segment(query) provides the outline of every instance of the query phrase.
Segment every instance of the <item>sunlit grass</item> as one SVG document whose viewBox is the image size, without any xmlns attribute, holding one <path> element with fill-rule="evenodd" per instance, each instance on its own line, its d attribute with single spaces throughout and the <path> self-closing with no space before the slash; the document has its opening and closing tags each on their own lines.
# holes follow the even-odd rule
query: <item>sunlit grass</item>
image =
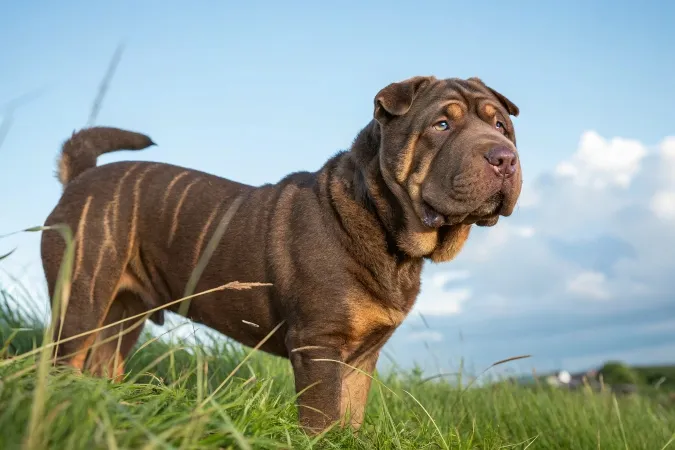
<svg viewBox="0 0 675 450">
<path fill-rule="evenodd" d="M 644 396 L 617 398 L 608 393 L 570 392 L 543 387 L 525 388 L 503 383 L 467 388 L 442 379 L 429 380 L 419 373 L 396 372 L 375 375 L 364 428 L 357 434 L 337 429 L 313 439 L 298 428 L 291 369 L 287 361 L 242 347 L 216 335 L 198 333 L 189 341 L 172 338 L 158 338 L 147 333 L 127 361 L 127 378 L 119 384 L 47 366 L 45 372 L 39 372 L 44 335 L 41 319 L 14 305 L 31 303 L 2 291 L 0 302 L 0 448 L 51 448 L 68 449 L 179 448 L 190 449 L 213 448 L 399 448 L 410 449 L 433 448 L 469 449 L 528 448 L 563 449 L 660 449 L 671 444 L 675 426 L 675 409 Z M 39 419 L 37 437 L 30 438 L 34 417 Z M 39 416 L 34 410 L 39 403 Z"/>
</svg>

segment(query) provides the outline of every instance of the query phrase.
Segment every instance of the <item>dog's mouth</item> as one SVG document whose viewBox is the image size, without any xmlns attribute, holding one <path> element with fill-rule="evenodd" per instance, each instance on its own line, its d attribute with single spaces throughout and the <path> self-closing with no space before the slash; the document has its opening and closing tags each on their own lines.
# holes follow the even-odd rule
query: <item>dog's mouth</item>
<svg viewBox="0 0 675 450">
<path fill-rule="evenodd" d="M 474 223 L 479 226 L 494 226 L 497 222 L 504 203 L 504 194 L 501 192 L 497 192 L 491 196 L 476 210 L 469 215 L 462 223 L 470 224 Z"/>
<path fill-rule="evenodd" d="M 500 191 L 495 193 L 489 197 L 477 208 L 471 212 L 460 216 L 444 215 L 424 200 L 422 207 L 422 221 L 427 227 L 434 228 L 439 228 L 443 226 L 450 226 L 460 224 L 475 224 L 479 226 L 492 226 L 496 224 L 499 218 L 500 212 L 503 206 L 505 198 L 504 194 Z"/>
</svg>

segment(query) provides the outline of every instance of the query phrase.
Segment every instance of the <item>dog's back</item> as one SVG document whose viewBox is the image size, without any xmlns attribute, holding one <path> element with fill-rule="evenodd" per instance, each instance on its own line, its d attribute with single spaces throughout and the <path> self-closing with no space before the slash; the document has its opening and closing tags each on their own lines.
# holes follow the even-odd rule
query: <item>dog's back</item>
<svg viewBox="0 0 675 450">
<path fill-rule="evenodd" d="M 123 149 L 140 150 L 154 144 L 150 138 L 141 134 L 114 128 L 97 127 L 79 131 L 64 143 L 58 166 L 58 176 L 64 186 L 62 197 L 47 219 L 45 225 L 66 224 L 72 229 L 75 242 L 75 249 L 70 300 L 61 332 L 66 336 L 74 336 L 120 319 L 122 315 L 134 315 L 180 297 L 210 238 L 232 202 L 241 195 L 253 193 L 255 188 L 199 171 L 162 163 L 130 161 L 112 163 L 97 167 L 96 158 L 104 153 Z M 220 245 L 213 256 L 227 272 L 236 281 L 260 281 L 266 275 L 257 262 L 264 260 L 264 246 L 256 246 L 249 234 L 256 225 L 239 218 L 229 225 L 230 245 Z M 65 246 L 62 237 L 55 231 L 45 231 L 42 236 L 41 253 L 50 296 L 54 295 Z M 92 345 L 91 339 L 79 338 L 59 346 L 59 355 L 81 369 L 84 364 L 85 352 L 73 358 L 73 354 Z M 103 347 L 100 358 L 92 363 L 94 370 L 121 373 L 121 368 L 103 367 L 115 349 Z M 202 284 L 220 285 L 226 282 L 207 270 L 202 277 Z M 248 242 L 248 252 L 238 251 L 239 241 Z M 163 323 L 161 311 L 150 318 L 156 322 Z M 127 338 L 131 346 L 138 336 L 130 331 Z M 261 299 L 260 309 L 269 303 Z M 236 302 L 238 294 L 234 293 L 231 300 Z M 260 279 L 249 280 L 250 275 Z"/>
</svg>

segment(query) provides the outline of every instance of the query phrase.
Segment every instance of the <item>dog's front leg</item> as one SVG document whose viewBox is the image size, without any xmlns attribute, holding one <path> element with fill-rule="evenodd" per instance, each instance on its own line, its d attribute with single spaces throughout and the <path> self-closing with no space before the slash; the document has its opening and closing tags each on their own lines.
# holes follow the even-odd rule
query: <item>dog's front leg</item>
<svg viewBox="0 0 675 450">
<path fill-rule="evenodd" d="M 370 354 L 364 356 L 358 364 L 351 364 L 343 369 L 341 389 L 341 402 L 340 413 L 342 420 L 342 424 L 350 423 L 354 430 L 358 430 L 361 426 L 364 420 L 366 405 L 371 385 L 372 375 L 375 369 L 379 355 L 379 350 Z"/>
<path fill-rule="evenodd" d="M 310 434 L 315 434 L 319 433 L 340 420 L 342 375 L 344 370 L 341 361 L 341 353 L 338 346 L 315 343 L 297 346 L 289 345 L 290 359 L 294 372 L 296 393 L 298 393 L 298 413 L 301 426 Z"/>
</svg>

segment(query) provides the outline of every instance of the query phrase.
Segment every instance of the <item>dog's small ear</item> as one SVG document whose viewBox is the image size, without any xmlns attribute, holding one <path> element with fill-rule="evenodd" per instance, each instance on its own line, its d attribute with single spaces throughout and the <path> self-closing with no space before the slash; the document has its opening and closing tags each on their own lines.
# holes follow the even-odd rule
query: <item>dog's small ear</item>
<svg viewBox="0 0 675 450">
<path fill-rule="evenodd" d="M 490 91 L 500 102 L 506 109 L 509 114 L 515 117 L 519 116 L 519 108 L 512 101 L 502 94 L 494 89 L 488 86 L 479 78 L 473 77 L 468 80 L 478 83 Z"/>
<path fill-rule="evenodd" d="M 375 97 L 374 118 L 381 123 L 392 117 L 403 115 L 409 111 L 419 90 L 425 87 L 432 81 L 433 77 L 416 76 L 403 81 L 392 83 L 380 90 Z"/>
</svg>

